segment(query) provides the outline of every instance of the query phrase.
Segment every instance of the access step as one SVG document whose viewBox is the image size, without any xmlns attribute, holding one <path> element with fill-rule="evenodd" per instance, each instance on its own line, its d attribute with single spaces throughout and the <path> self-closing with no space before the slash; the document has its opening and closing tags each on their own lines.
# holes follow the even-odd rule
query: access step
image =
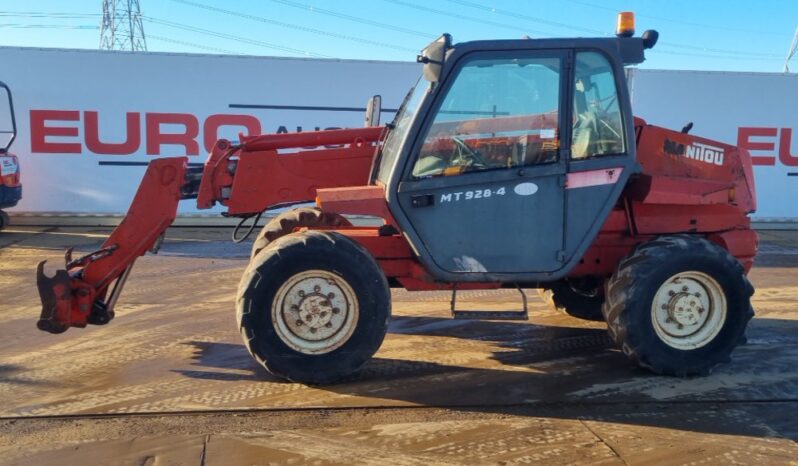
<svg viewBox="0 0 798 466">
<path fill-rule="evenodd" d="M 470 310 L 460 310 L 456 309 L 456 295 L 457 291 L 456 284 L 452 291 L 451 306 L 451 314 L 454 319 L 471 320 L 529 320 L 528 312 L 527 297 L 523 290 L 519 286 L 517 289 L 521 295 L 522 299 L 523 310 L 517 311 L 492 311 Z"/>
</svg>

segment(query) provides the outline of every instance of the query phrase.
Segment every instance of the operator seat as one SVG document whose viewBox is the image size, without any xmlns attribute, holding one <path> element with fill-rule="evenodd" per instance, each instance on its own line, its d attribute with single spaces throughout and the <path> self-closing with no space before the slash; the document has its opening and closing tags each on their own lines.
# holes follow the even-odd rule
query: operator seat
<svg viewBox="0 0 798 466">
<path fill-rule="evenodd" d="M 601 152 L 598 147 L 600 138 L 599 129 L 599 117 L 594 111 L 587 111 L 578 115 L 573 130 L 571 156 L 574 159 L 584 159 L 591 155 L 597 154 Z"/>
<path fill-rule="evenodd" d="M 441 158 L 434 155 L 431 155 L 419 158 L 413 168 L 413 175 L 419 177 L 442 174 L 445 169 L 450 165 Z"/>
</svg>

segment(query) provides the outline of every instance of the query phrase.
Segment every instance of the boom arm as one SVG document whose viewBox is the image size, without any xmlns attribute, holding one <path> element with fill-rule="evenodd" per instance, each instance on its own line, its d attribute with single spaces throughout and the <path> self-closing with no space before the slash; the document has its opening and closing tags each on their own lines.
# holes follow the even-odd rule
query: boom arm
<svg viewBox="0 0 798 466">
<path fill-rule="evenodd" d="M 39 263 L 37 269 L 37 284 L 42 304 L 42 313 L 37 325 L 39 329 L 54 333 L 61 333 L 71 326 L 85 327 L 87 323 L 104 324 L 113 319 L 113 308 L 133 263 L 156 243 L 175 219 L 178 202 L 183 196 L 182 190 L 187 172 L 187 157 L 157 159 L 150 163 L 126 216 L 98 250 L 75 260 L 71 256 L 71 247 L 65 254 L 65 269 L 57 271 L 52 278 L 45 275 L 43 270 L 46 260 Z M 108 289 L 115 280 L 116 284 L 109 296 Z"/>
<path fill-rule="evenodd" d="M 69 249 L 65 255 L 65 269 L 59 270 L 51 278 L 44 274 L 44 260 L 37 266 L 37 284 L 42 304 L 41 316 L 37 324 L 39 329 L 53 333 L 61 333 L 72 327 L 84 327 L 88 324 L 105 324 L 114 317 L 114 308 L 135 260 L 150 250 L 157 250 L 159 241 L 176 217 L 178 201 L 196 197 L 198 209 L 207 209 L 219 202 L 228 208 L 227 215 L 247 216 L 278 206 L 313 201 L 319 188 L 366 184 L 377 142 L 383 137 L 384 126 L 367 128 L 242 137 L 242 145 L 234 146 L 225 140 L 217 141 L 201 172 L 188 167 L 188 157 L 161 158 L 151 161 L 126 216 L 97 251 L 73 260 Z M 312 147 L 327 148 L 279 154 L 278 150 Z"/>
</svg>

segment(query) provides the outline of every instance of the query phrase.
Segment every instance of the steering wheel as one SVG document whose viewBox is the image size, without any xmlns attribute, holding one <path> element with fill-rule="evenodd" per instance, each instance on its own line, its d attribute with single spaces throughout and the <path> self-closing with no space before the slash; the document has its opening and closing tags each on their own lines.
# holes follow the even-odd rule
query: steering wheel
<svg viewBox="0 0 798 466">
<path fill-rule="evenodd" d="M 477 167 L 485 167 L 489 165 L 487 162 L 478 151 L 472 148 L 458 136 L 452 136 L 451 139 L 457 148 L 457 155 L 452 164 L 454 166 Z"/>
<path fill-rule="evenodd" d="M 606 101 L 606 105 L 604 105 L 602 109 L 602 113 L 604 113 L 608 112 L 609 108 L 617 101 L 617 94 L 612 94 L 612 95 L 598 102 L 600 103 L 604 101 Z"/>
</svg>

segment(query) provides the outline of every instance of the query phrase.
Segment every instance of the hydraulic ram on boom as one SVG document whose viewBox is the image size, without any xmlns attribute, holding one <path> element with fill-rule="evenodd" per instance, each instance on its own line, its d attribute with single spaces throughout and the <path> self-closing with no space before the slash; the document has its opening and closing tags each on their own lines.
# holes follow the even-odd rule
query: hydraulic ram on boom
<svg viewBox="0 0 798 466">
<path fill-rule="evenodd" d="M 65 267 L 49 278 L 44 272 L 44 260 L 37 266 L 37 284 L 42 304 L 42 312 L 37 325 L 39 329 L 53 333 L 61 333 L 72 327 L 84 327 L 88 324 L 106 325 L 114 316 L 114 309 L 126 280 L 137 258 L 149 251 L 156 252 L 166 231 L 175 219 L 179 201 L 196 198 L 198 209 L 209 209 L 218 201 L 227 207 L 226 215 L 248 217 L 273 207 L 313 201 L 319 188 L 367 184 L 376 143 L 383 134 L 384 127 L 365 128 L 243 137 L 240 145 L 233 145 L 227 140 L 218 140 L 203 168 L 188 167 L 188 157 L 161 158 L 151 161 L 126 216 L 98 250 L 76 259 L 72 258 L 71 249 L 65 253 Z M 281 154 L 277 151 L 319 146 L 328 148 Z"/>
</svg>

